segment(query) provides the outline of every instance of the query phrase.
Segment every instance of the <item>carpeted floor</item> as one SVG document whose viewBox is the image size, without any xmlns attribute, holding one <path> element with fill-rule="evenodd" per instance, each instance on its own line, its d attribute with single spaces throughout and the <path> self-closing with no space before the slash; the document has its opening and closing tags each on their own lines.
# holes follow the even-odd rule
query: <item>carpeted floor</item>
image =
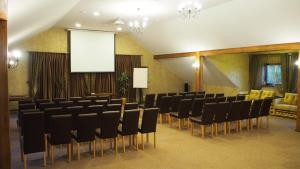
<svg viewBox="0 0 300 169">
<path fill-rule="evenodd" d="M 252 131 L 245 131 L 238 133 L 233 132 L 229 135 L 225 136 L 221 134 L 218 136 L 202 138 L 199 137 L 199 130 L 196 126 L 195 136 L 191 136 L 190 131 L 186 129 L 179 131 L 175 124 L 172 128 L 165 124 L 162 125 L 158 124 L 157 141 L 157 149 L 153 148 L 152 134 L 150 137 L 150 143 L 145 145 L 145 150 L 134 151 L 134 148 L 127 148 L 126 153 L 122 153 L 121 140 L 119 143 L 119 152 L 116 156 L 113 150 L 109 149 L 108 143 L 103 157 L 99 157 L 99 152 L 97 152 L 97 156 L 94 160 L 88 152 L 88 146 L 82 146 L 82 154 L 80 162 L 76 160 L 76 154 L 74 154 L 72 162 L 68 163 L 66 157 L 66 148 L 57 148 L 56 154 L 57 156 L 55 163 L 50 165 L 49 160 L 47 168 L 60 169 L 180 169 L 184 168 L 189 169 L 203 168 L 208 169 L 225 169 L 258 168 L 265 169 L 269 168 L 276 169 L 295 169 L 300 168 L 300 134 L 294 131 L 295 125 L 295 121 L 271 116 L 269 129 L 255 129 Z M 24 166 L 20 159 L 20 152 L 18 136 L 16 125 L 16 116 L 11 116 L 11 133 L 12 159 L 12 168 L 19 169 Z M 29 168 L 42 168 L 42 153 L 37 153 L 28 157 L 28 161 Z M 99 142 L 97 142 L 97 150 L 99 150 Z"/>
</svg>

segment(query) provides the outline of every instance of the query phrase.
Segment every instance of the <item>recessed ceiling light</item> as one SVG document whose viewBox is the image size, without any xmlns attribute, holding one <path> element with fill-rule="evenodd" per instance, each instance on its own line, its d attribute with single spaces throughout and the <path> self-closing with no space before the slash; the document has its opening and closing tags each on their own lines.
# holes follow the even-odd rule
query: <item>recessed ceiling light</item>
<svg viewBox="0 0 300 169">
<path fill-rule="evenodd" d="M 100 14 L 100 13 L 96 11 L 94 12 L 93 13 L 94 16 L 99 16 Z"/>
<path fill-rule="evenodd" d="M 81 26 L 81 24 L 79 23 L 75 23 L 75 26 L 78 28 L 82 27 Z"/>
<path fill-rule="evenodd" d="M 122 27 L 120 26 L 119 25 L 116 29 L 118 30 L 116 31 L 122 31 Z"/>
</svg>

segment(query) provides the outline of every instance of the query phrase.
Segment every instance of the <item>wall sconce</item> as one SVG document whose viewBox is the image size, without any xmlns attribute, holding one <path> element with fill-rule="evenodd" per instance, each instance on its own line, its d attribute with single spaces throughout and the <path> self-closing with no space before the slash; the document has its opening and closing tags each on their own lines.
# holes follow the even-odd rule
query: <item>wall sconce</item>
<svg viewBox="0 0 300 169">
<path fill-rule="evenodd" d="M 18 66 L 19 62 L 19 60 L 21 56 L 22 55 L 20 51 L 16 50 L 15 50 L 11 52 L 8 52 L 8 56 L 7 60 L 8 68 L 11 69 L 16 68 Z"/>
<path fill-rule="evenodd" d="M 194 62 L 192 65 L 192 67 L 198 69 L 200 67 L 200 63 L 198 62 Z"/>
<path fill-rule="evenodd" d="M 295 63 L 295 65 L 300 66 L 300 60 L 297 60 Z"/>
</svg>

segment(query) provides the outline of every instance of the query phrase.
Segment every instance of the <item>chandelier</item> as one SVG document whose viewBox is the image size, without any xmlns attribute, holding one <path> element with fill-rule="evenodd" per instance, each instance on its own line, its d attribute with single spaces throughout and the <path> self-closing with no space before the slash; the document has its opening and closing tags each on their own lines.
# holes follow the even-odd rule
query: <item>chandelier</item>
<svg viewBox="0 0 300 169">
<path fill-rule="evenodd" d="M 202 6 L 198 2 L 194 1 L 190 1 L 183 3 L 179 6 L 178 11 L 178 12 L 184 19 L 188 19 L 188 20 L 196 18 L 199 14 L 201 10 Z"/>
<path fill-rule="evenodd" d="M 9 52 L 8 51 L 8 56 L 7 60 L 8 68 L 13 69 L 11 68 L 16 68 L 18 66 L 20 57 L 21 57 L 21 52 L 16 50 L 17 51 Z"/>
<path fill-rule="evenodd" d="M 149 18 L 147 17 L 142 17 L 140 13 L 140 8 L 137 8 L 138 16 L 136 19 L 132 20 L 129 21 L 128 24 L 129 27 L 132 32 L 135 32 L 140 33 L 144 32 L 145 28 L 147 27 Z"/>
</svg>

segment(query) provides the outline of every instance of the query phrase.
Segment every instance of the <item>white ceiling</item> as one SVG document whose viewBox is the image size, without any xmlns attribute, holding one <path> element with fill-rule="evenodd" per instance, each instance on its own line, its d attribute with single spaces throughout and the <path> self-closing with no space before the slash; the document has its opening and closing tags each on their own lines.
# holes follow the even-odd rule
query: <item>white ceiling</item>
<svg viewBox="0 0 300 169">
<path fill-rule="evenodd" d="M 75 22 L 80 22 L 83 29 L 91 29 L 114 30 L 113 21 L 118 18 L 125 20 L 134 19 L 137 15 L 136 8 L 141 8 L 142 15 L 146 16 L 150 18 L 149 26 L 143 34 L 133 34 L 138 41 L 155 54 L 183 52 L 199 50 L 220 49 L 225 48 L 269 44 L 293 42 L 300 42 L 300 0 L 198 0 L 202 3 L 203 9 L 199 17 L 195 21 L 186 22 L 178 16 L 177 9 L 181 2 L 186 0 L 62 0 L 9 0 L 8 4 L 9 34 L 9 44 L 13 44 L 30 37 L 53 26 L 58 27 L 69 28 L 74 27 Z M 100 12 L 100 15 L 96 17 L 91 14 L 95 11 Z"/>
</svg>

